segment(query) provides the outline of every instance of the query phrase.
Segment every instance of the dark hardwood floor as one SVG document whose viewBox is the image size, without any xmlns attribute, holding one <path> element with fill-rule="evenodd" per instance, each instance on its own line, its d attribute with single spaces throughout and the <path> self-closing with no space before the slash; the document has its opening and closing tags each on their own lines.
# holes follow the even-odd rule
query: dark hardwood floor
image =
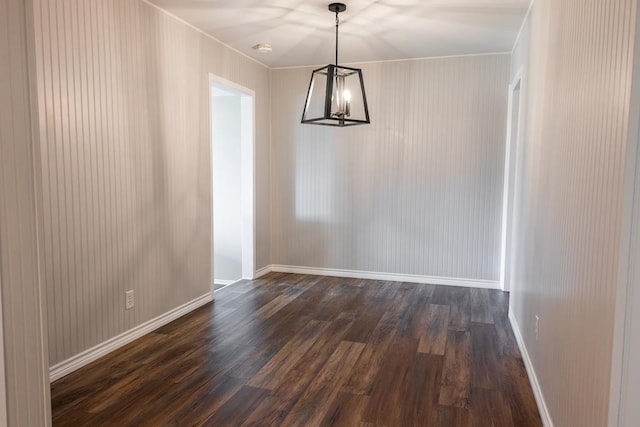
<svg viewBox="0 0 640 427">
<path fill-rule="evenodd" d="M 497 291 L 440 286 L 272 273 L 259 280 L 241 282 L 215 292 L 215 301 L 61 379 L 52 384 L 53 421 L 55 426 L 302 426 L 541 426 L 541 421 L 521 357 L 507 318 L 508 294 Z"/>
</svg>

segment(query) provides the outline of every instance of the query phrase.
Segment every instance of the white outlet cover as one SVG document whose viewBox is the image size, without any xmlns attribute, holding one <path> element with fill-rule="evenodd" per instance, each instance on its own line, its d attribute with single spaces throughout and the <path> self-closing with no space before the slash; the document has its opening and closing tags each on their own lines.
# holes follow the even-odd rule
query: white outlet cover
<svg viewBox="0 0 640 427">
<path fill-rule="evenodd" d="M 126 309 L 130 309 L 134 307 L 134 291 L 132 290 L 130 290 L 125 292 L 125 303 Z"/>
</svg>

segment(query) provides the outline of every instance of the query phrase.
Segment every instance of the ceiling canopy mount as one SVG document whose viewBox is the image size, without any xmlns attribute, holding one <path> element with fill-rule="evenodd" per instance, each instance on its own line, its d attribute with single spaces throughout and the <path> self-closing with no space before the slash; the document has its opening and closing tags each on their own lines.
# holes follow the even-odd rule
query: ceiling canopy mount
<svg viewBox="0 0 640 427">
<path fill-rule="evenodd" d="M 347 8 L 345 4 L 341 3 L 332 3 L 328 5 L 329 12 L 330 11 L 336 13 L 336 14 L 339 13 L 346 11 Z"/>
</svg>

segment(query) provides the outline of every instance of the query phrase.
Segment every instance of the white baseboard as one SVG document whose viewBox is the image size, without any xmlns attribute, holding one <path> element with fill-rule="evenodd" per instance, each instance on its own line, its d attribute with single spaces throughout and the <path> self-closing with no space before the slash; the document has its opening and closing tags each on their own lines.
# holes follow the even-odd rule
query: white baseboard
<svg viewBox="0 0 640 427">
<path fill-rule="evenodd" d="M 554 427 L 552 420 L 539 383 L 520 330 L 516 319 L 510 308 L 509 310 L 509 320 L 522 356 L 523 360 L 534 394 L 535 398 L 544 427 Z"/>
<path fill-rule="evenodd" d="M 123 333 L 55 365 L 50 368 L 50 381 L 52 382 L 88 364 L 113 351 L 153 331 L 190 312 L 211 301 L 212 297 L 211 293 L 207 293 L 166 313 L 133 328 Z"/>
<path fill-rule="evenodd" d="M 243 278 L 233 281 L 234 280 L 223 281 L 215 281 L 214 283 L 214 287 L 212 288 L 212 292 L 216 292 L 215 287 L 215 285 L 222 285 L 222 288 L 221 288 L 216 291 L 219 291 L 233 285 L 241 282 L 245 280 L 252 280 L 250 279 Z"/>
<path fill-rule="evenodd" d="M 255 279 L 257 279 L 271 272 L 272 272 L 272 265 L 268 265 L 259 269 L 255 272 Z"/>
<path fill-rule="evenodd" d="M 317 268 L 297 266 L 275 265 L 270 265 L 270 271 L 277 272 L 301 274 L 351 278 L 392 281 L 454 286 L 493 289 L 501 289 L 500 283 L 495 281 L 455 278 L 389 273 L 374 272 L 351 270 Z"/>
</svg>

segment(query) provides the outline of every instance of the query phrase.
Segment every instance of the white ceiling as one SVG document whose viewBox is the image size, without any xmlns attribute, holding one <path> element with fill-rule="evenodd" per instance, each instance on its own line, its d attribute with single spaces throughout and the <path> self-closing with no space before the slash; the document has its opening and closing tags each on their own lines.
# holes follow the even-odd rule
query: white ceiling
<svg viewBox="0 0 640 427">
<path fill-rule="evenodd" d="M 347 11 L 340 14 L 340 63 L 388 60 L 511 51 L 529 4 L 529 0 L 348 0 Z M 149 0 L 157 5 L 225 43 L 271 67 L 282 67 L 326 64 L 334 61 L 335 49 L 334 39 L 335 23 L 334 14 L 327 10 L 328 1 L 276 0 Z M 273 53 L 263 55 L 251 48 L 258 43 L 270 43 L 273 47 Z"/>
</svg>

